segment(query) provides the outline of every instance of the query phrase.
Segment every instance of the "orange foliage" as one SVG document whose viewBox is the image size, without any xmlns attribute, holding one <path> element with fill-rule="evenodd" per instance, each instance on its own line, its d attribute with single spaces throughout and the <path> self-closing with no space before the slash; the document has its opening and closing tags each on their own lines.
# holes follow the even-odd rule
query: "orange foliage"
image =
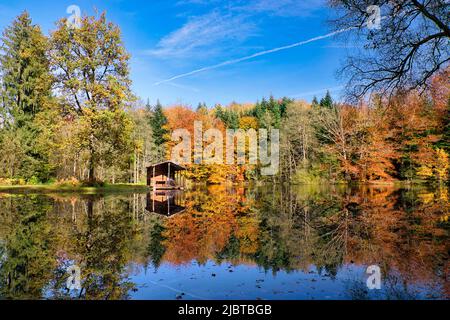
<svg viewBox="0 0 450 320">
<path fill-rule="evenodd" d="M 205 262 L 209 259 L 213 259 L 216 254 L 221 252 L 228 243 L 231 236 L 235 235 L 238 239 L 242 238 L 244 252 L 254 252 L 257 246 L 256 241 L 259 232 L 257 221 L 247 214 L 249 207 L 245 198 L 243 192 L 227 192 L 226 188 L 221 186 L 209 187 L 208 192 L 196 191 L 190 192 L 188 196 L 187 211 L 168 220 L 165 226 L 166 230 L 164 234 L 166 250 L 165 260 L 174 264 L 188 263 L 194 259 L 200 262 Z"/>
</svg>

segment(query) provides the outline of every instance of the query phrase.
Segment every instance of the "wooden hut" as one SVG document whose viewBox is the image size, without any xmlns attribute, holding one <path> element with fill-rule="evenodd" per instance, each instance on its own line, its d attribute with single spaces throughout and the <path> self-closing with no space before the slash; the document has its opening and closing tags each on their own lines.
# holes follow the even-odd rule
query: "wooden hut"
<svg viewBox="0 0 450 320">
<path fill-rule="evenodd" d="M 156 164 L 147 167 L 147 185 L 152 186 L 153 190 L 170 190 L 183 189 L 185 184 L 185 180 L 181 173 L 187 169 L 182 166 L 170 161 L 160 163 Z"/>
</svg>

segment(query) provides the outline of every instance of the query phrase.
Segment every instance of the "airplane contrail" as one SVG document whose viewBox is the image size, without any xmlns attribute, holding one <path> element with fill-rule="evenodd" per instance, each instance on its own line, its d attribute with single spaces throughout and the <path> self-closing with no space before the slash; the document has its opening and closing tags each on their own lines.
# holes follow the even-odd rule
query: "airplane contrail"
<svg viewBox="0 0 450 320">
<path fill-rule="evenodd" d="M 272 53 L 289 49 L 307 44 L 313 42 L 331 37 L 335 35 L 349 31 L 359 27 L 350 27 L 343 29 L 339 30 L 329 33 L 325 35 L 319 36 L 306 40 L 292 44 L 255 53 L 251 55 L 240 58 L 230 60 L 214 65 L 205 67 L 198 69 L 185 73 L 177 75 L 167 79 L 154 83 L 154 86 L 157 86 L 161 84 L 171 82 L 171 81 L 189 76 L 199 73 L 219 68 L 225 66 L 234 64 L 251 59 Z"/>
</svg>

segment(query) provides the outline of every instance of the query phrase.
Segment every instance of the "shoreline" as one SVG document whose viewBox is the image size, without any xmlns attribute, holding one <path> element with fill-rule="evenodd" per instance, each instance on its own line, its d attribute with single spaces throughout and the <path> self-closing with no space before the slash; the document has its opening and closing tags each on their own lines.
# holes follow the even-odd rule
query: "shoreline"
<svg viewBox="0 0 450 320">
<path fill-rule="evenodd" d="M 134 192 L 143 193 L 147 193 L 153 189 L 149 186 L 145 185 L 123 184 L 117 184 L 113 185 L 107 185 L 100 187 L 74 186 L 41 185 L 18 185 L 16 186 L 0 185 L 0 193 L 11 193 L 30 194 L 35 193 L 39 194 L 52 193 L 81 193 L 85 194 L 108 193 L 129 193 L 130 191 Z"/>
<path fill-rule="evenodd" d="M 51 193 L 64 193 L 68 194 L 73 193 L 94 194 L 103 193 L 127 193 L 131 192 L 144 193 L 151 192 L 153 187 L 141 184 L 111 184 L 99 187 L 79 186 L 69 186 L 47 185 L 43 184 L 41 185 L 0 185 L 0 193 L 40 194 Z M 333 185 L 361 186 L 376 187 L 396 187 L 400 188 L 417 187 L 429 187 L 435 185 L 422 181 L 394 181 L 387 181 L 383 182 L 359 182 L 345 183 L 343 182 L 333 183 Z M 255 183 L 233 184 L 233 186 L 262 186 L 266 183 L 262 182 L 263 183 Z M 291 184 L 292 187 L 315 185 L 321 185 L 321 183 L 315 184 Z M 287 183 L 278 183 L 275 185 L 283 185 Z M 207 186 L 215 186 L 213 185 L 204 185 Z"/>
</svg>

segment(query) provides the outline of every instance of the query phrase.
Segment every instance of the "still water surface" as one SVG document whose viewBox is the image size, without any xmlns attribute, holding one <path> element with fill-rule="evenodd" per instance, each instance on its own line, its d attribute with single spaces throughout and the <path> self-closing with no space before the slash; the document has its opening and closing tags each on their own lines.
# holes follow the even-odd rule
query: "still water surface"
<svg viewBox="0 0 450 320">
<path fill-rule="evenodd" d="M 98 195 L 65 194 L 46 195 L 0 194 L 0 299 L 176 299 L 180 300 L 203 299 L 449 299 L 449 196 L 448 189 L 399 189 L 391 187 L 301 187 L 291 188 L 268 186 L 255 188 L 229 188 L 223 187 L 197 188 L 189 191 L 151 194 L 120 194 Z M 67 268 L 75 264 L 81 268 L 81 291 L 66 290 Z M 381 270 L 381 290 L 368 290 L 366 269 L 371 265 L 378 265 Z"/>
</svg>

